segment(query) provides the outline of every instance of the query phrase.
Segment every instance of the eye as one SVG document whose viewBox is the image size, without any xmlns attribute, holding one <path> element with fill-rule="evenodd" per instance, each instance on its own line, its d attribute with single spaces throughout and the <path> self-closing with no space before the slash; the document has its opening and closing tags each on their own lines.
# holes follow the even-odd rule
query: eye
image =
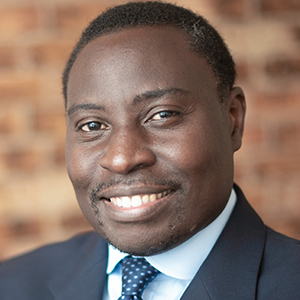
<svg viewBox="0 0 300 300">
<path fill-rule="evenodd" d="M 153 115 L 152 119 L 155 120 L 160 120 L 172 117 L 173 116 L 178 115 L 178 113 L 173 111 L 162 111 L 158 113 L 157 113 L 154 115 Z"/>
<path fill-rule="evenodd" d="M 86 123 L 81 126 L 80 129 L 85 132 L 97 131 L 101 130 L 105 130 L 109 127 L 104 124 L 99 122 L 91 121 L 93 122 Z"/>
</svg>

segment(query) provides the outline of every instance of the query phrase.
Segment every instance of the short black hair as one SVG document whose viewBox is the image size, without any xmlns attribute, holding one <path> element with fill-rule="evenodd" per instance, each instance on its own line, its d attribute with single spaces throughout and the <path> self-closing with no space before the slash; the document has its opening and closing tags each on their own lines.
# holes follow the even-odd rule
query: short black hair
<svg viewBox="0 0 300 300">
<path fill-rule="evenodd" d="M 224 41 L 217 31 L 212 27 L 204 17 L 198 15 L 187 9 L 172 4 L 155 1 L 149 1 L 147 2 L 131 2 L 110 8 L 94 19 L 83 32 L 78 42 L 75 46 L 67 62 L 63 75 L 63 93 L 65 101 L 65 105 L 67 105 L 67 87 L 70 71 L 77 57 L 82 49 L 91 41 L 102 35 L 120 31 L 127 28 L 150 26 L 170 26 L 182 31 L 185 35 L 190 49 L 198 54 L 205 59 L 211 68 L 215 76 L 217 83 L 217 88 L 222 101 L 234 84 L 236 75 L 235 65 L 231 55 Z"/>
</svg>

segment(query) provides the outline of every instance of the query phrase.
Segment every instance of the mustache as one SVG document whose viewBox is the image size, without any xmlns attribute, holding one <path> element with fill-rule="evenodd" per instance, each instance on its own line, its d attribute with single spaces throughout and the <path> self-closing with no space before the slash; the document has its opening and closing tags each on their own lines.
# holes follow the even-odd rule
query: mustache
<svg viewBox="0 0 300 300">
<path fill-rule="evenodd" d="M 181 185 L 177 182 L 173 180 L 160 179 L 154 180 L 133 179 L 127 180 L 113 180 L 113 179 L 107 182 L 102 182 L 90 190 L 90 199 L 92 203 L 96 201 L 98 199 L 98 195 L 102 192 L 107 189 L 111 189 L 116 188 L 119 186 L 123 186 L 140 185 L 142 184 L 146 186 L 165 186 L 172 189 L 181 189 Z"/>
</svg>

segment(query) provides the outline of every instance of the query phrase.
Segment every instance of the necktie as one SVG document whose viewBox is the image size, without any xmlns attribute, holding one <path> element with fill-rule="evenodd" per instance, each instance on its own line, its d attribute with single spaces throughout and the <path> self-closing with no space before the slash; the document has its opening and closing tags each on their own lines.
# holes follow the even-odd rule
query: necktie
<svg viewBox="0 0 300 300">
<path fill-rule="evenodd" d="M 130 256 L 126 256 L 122 261 L 122 296 L 117 300 L 142 300 L 141 296 L 144 290 L 149 283 L 158 275 L 159 271 L 153 267 L 143 258 L 134 258 Z"/>
</svg>

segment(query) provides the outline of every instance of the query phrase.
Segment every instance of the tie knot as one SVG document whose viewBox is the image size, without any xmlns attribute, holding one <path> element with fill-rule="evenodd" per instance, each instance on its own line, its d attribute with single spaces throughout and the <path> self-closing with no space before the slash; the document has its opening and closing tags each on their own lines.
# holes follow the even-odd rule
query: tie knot
<svg viewBox="0 0 300 300">
<path fill-rule="evenodd" d="M 143 258 L 134 258 L 130 256 L 126 256 L 122 261 L 122 296 L 118 299 L 122 300 L 137 299 L 141 299 L 142 294 L 147 285 L 160 273 Z"/>
</svg>

